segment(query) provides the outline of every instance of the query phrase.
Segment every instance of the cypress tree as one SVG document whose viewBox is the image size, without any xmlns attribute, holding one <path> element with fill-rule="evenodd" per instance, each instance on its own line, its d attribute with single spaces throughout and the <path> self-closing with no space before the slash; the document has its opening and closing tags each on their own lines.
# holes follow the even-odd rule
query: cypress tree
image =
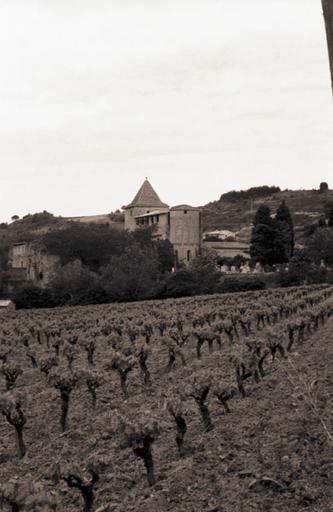
<svg viewBox="0 0 333 512">
<path fill-rule="evenodd" d="M 264 265 L 267 264 L 273 264 L 275 261 L 274 251 L 275 253 L 275 245 L 276 231 L 269 207 L 262 205 L 257 210 L 253 223 L 253 229 L 251 239 L 250 253 L 252 258 Z"/>
<path fill-rule="evenodd" d="M 277 210 L 275 220 L 277 224 L 277 235 L 285 250 L 284 260 L 287 261 L 293 256 L 295 242 L 294 237 L 294 227 L 292 217 L 289 209 L 284 199 Z"/>
<path fill-rule="evenodd" d="M 255 228 L 259 224 L 271 225 L 272 224 L 271 213 L 270 209 L 268 206 L 264 205 L 260 205 L 258 208 L 254 218 L 253 224 Z"/>
</svg>

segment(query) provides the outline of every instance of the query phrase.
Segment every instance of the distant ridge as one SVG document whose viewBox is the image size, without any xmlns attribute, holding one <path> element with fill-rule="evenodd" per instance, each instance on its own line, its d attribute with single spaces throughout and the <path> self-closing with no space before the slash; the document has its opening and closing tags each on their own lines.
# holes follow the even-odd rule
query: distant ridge
<svg viewBox="0 0 333 512">
<path fill-rule="evenodd" d="M 296 240 L 301 243 L 304 239 L 304 226 L 317 222 L 324 212 L 325 205 L 333 200 L 333 189 L 321 194 L 318 190 L 286 190 L 262 195 L 263 187 L 256 187 L 251 190 L 261 189 L 258 198 L 252 191 L 249 198 L 248 191 L 228 192 L 222 195 L 219 200 L 211 202 L 203 206 L 203 231 L 226 230 L 238 233 L 237 240 L 248 242 L 250 238 L 253 218 L 257 208 L 261 204 L 266 204 L 274 214 L 281 201 L 285 200 L 292 214 L 295 226 Z M 50 230 L 64 228 L 68 222 L 94 223 L 103 224 L 108 223 L 112 227 L 123 230 L 122 213 L 93 215 L 87 216 L 56 217 L 46 211 L 27 216 L 8 225 L 0 225 L 0 235 L 2 239 L 0 246 L 27 239 L 35 235 L 41 235 Z M 147 180 L 131 203 L 136 202 L 144 202 L 152 190 L 158 206 L 164 205 Z"/>
<path fill-rule="evenodd" d="M 296 238 L 298 242 L 303 241 L 304 236 L 303 232 L 306 225 L 317 222 L 324 212 L 325 204 L 333 201 L 333 190 L 329 190 L 325 193 L 321 193 L 317 190 L 285 190 L 258 197 L 250 197 L 242 198 L 240 193 L 237 200 L 232 192 L 222 195 L 220 199 L 203 206 L 203 226 L 205 231 L 218 230 L 229 230 L 235 232 L 239 232 L 239 239 L 249 242 L 252 227 L 251 225 L 256 210 L 260 204 L 264 204 L 270 207 L 273 214 L 281 202 L 285 200 L 291 212 L 295 227 Z"/>
</svg>

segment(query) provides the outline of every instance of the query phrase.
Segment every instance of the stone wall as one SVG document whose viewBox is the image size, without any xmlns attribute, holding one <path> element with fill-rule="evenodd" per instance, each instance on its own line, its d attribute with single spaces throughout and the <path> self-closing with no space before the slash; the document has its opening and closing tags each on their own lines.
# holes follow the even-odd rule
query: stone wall
<svg viewBox="0 0 333 512">
<path fill-rule="evenodd" d="M 9 264 L 12 270 L 20 269 L 21 273 L 24 269 L 24 280 L 32 283 L 43 288 L 48 286 L 60 265 L 60 258 L 57 256 L 49 254 L 44 246 L 37 242 L 16 244 L 11 248 Z"/>
</svg>

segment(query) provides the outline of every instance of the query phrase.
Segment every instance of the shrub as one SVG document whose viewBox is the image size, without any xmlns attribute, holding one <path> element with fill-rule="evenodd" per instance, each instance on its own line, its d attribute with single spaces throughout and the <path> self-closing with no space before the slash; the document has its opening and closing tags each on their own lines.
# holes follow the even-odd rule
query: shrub
<svg viewBox="0 0 333 512">
<path fill-rule="evenodd" d="M 256 277 L 242 277 L 238 278 L 227 278 L 222 284 L 220 288 L 220 293 L 228 293 L 241 292 L 261 290 L 265 289 L 266 287 L 265 281 Z"/>
<path fill-rule="evenodd" d="M 18 309 L 44 308 L 55 307 L 59 304 L 50 289 L 42 289 L 36 286 L 32 285 L 26 285 L 19 289 L 14 293 L 13 299 Z"/>
</svg>

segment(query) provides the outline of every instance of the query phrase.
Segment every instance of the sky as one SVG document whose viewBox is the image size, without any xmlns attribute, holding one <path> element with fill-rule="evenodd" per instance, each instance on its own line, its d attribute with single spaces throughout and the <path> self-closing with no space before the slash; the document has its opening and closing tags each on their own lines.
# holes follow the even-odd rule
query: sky
<svg viewBox="0 0 333 512">
<path fill-rule="evenodd" d="M 267 184 L 292 189 L 318 188 L 320 181 L 327 181 L 333 189 L 333 112 L 326 42 L 320 0 L 0 0 L 0 221 L 8 221 L 13 214 L 22 215 L 45 210 L 65 216 L 107 213 L 130 202 L 146 176 L 164 201 L 171 205 L 182 203 L 201 205 L 218 198 L 223 192 Z"/>
</svg>

